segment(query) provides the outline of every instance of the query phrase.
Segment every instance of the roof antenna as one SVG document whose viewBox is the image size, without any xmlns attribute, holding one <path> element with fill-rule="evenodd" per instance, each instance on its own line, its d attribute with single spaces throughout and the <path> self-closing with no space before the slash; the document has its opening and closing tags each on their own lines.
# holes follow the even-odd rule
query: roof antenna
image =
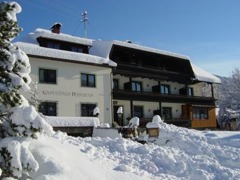
<svg viewBox="0 0 240 180">
<path fill-rule="evenodd" d="M 85 23 L 84 24 L 84 35 L 86 39 L 87 37 L 87 22 L 88 20 L 87 15 L 87 11 L 85 11 L 81 14 L 82 18 L 81 22 Z"/>
</svg>

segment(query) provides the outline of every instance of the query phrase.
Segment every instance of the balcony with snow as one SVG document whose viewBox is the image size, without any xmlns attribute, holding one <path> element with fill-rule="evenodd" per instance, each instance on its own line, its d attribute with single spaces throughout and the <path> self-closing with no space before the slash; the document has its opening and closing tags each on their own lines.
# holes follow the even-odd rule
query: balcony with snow
<svg viewBox="0 0 240 180">
<path fill-rule="evenodd" d="M 196 66 L 191 63 L 189 57 L 182 55 L 151 48 L 127 42 L 117 41 L 93 41 L 94 47 L 93 45 L 92 53 L 112 60 L 117 63 L 117 67 L 113 71 L 113 100 L 114 108 L 116 107 L 123 106 L 126 111 L 123 115 L 123 119 L 128 119 L 135 116 L 140 117 L 140 127 L 144 127 L 151 119 L 155 115 L 160 115 L 168 123 L 186 127 L 206 127 L 209 123 L 211 127 L 215 127 L 215 118 L 213 114 L 215 107 L 214 86 L 212 85 L 221 83 L 220 79 Z M 210 93 L 207 95 L 203 93 L 203 88 L 207 89 Z M 115 121 L 118 121 L 116 117 Z"/>
</svg>

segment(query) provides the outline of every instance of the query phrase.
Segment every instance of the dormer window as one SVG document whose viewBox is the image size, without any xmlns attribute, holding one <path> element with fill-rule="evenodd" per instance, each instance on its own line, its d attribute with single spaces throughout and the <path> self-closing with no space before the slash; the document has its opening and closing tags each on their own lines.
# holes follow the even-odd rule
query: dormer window
<svg viewBox="0 0 240 180">
<path fill-rule="evenodd" d="M 84 48 L 73 46 L 71 47 L 71 51 L 76 52 L 83 53 L 83 49 Z"/>
<path fill-rule="evenodd" d="M 74 52 L 81 53 L 89 54 L 89 48 L 92 46 L 84 44 L 80 44 L 64 41 L 53 39 L 46 38 L 42 37 L 38 37 L 37 40 L 40 46 L 43 47 L 54 49 L 56 49 L 68 51 Z"/>
<path fill-rule="evenodd" d="M 50 48 L 56 49 L 60 49 L 60 44 L 56 42 L 47 42 L 47 47 Z"/>
</svg>

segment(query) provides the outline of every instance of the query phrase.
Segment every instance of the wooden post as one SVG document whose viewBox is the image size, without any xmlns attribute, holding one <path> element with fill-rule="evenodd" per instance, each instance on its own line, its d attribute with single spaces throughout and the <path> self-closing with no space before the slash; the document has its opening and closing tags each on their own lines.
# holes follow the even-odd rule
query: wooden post
<svg viewBox="0 0 240 180">
<path fill-rule="evenodd" d="M 211 84 L 211 88 L 212 98 L 214 98 L 214 90 L 212 82 Z"/>
<path fill-rule="evenodd" d="M 184 95 L 188 95 L 188 84 L 185 84 L 186 94 Z"/>
<path fill-rule="evenodd" d="M 130 100 L 130 108 L 131 114 L 130 114 L 132 118 L 133 116 L 133 102 L 134 101 Z M 132 78 L 130 76 L 129 78 L 129 82 L 132 82 Z M 132 86 L 132 84 L 130 85 Z M 132 87 L 130 88 L 132 89 Z"/>
<path fill-rule="evenodd" d="M 134 113 L 133 110 L 133 102 L 134 101 L 130 100 L 130 108 L 131 112 L 131 116 L 132 118 Z"/>
<path fill-rule="evenodd" d="M 162 117 L 162 105 L 160 101 L 159 103 L 159 107 L 160 113 L 160 117 Z"/>
</svg>

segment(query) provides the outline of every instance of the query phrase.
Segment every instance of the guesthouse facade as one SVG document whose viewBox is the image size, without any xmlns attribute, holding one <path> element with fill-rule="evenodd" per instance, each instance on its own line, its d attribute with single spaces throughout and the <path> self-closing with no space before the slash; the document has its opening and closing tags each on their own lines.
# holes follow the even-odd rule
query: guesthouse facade
<svg viewBox="0 0 240 180">
<path fill-rule="evenodd" d="M 159 50 L 134 44 L 130 42 L 112 41 L 94 41 L 92 53 L 112 60 L 117 63 L 117 68 L 113 70 L 113 88 L 112 92 L 113 96 L 113 119 L 119 124 L 124 125 L 128 124 L 128 120 L 132 117 L 136 116 L 140 118 L 140 126 L 144 126 L 151 120 L 154 115 L 160 115 L 164 121 L 168 123 L 191 128 L 216 128 L 215 102 L 213 84 L 217 83 L 221 83 L 220 79 L 192 64 L 187 56 L 182 55 Z M 119 107 L 123 107 L 123 114 L 119 115 L 117 111 Z M 209 88 L 210 95 L 204 94 L 203 89 Z"/>
<path fill-rule="evenodd" d="M 43 29 L 36 29 L 34 32 L 29 34 L 20 42 L 14 43 L 28 55 L 31 66 L 31 71 L 30 75 L 32 79 L 34 87 L 32 87 L 32 91 L 35 91 L 35 99 L 39 102 L 36 109 L 44 115 L 49 116 L 74 117 L 83 117 L 96 116 L 93 111 L 95 107 L 98 107 L 100 112 L 98 118 L 104 120 L 104 122 L 111 124 L 112 120 L 111 116 L 112 112 L 112 96 L 111 91 L 112 77 L 112 68 L 116 67 L 116 63 L 101 57 L 90 55 L 89 50 L 92 46 L 92 40 L 83 38 L 76 37 L 61 33 L 58 31 L 51 31 Z M 30 95 L 29 93 L 24 96 L 30 100 Z"/>
<path fill-rule="evenodd" d="M 99 107 L 99 111 L 98 117 L 101 123 L 117 124 L 121 126 L 128 124 L 129 119 L 135 116 L 140 117 L 140 126 L 144 127 L 151 120 L 154 115 L 160 115 L 165 122 L 181 126 L 192 128 L 216 128 L 215 101 L 213 84 L 222 83 L 219 79 L 211 74 L 192 64 L 187 56 L 164 51 L 122 41 L 104 41 L 81 38 L 61 33 L 60 31 L 61 25 L 58 23 L 53 26 L 51 31 L 43 29 L 37 29 L 15 44 L 21 48 L 28 56 L 30 60 L 32 70 L 30 75 L 35 85 L 35 99 L 39 102 L 37 106 L 38 111 L 47 116 L 76 117 L 83 117 L 96 116 L 93 111 L 95 107 Z M 208 96 L 202 92 L 206 88 L 210 90 Z M 124 110 L 119 114 L 119 108 Z M 30 99 L 29 93 L 25 96 Z"/>
</svg>

